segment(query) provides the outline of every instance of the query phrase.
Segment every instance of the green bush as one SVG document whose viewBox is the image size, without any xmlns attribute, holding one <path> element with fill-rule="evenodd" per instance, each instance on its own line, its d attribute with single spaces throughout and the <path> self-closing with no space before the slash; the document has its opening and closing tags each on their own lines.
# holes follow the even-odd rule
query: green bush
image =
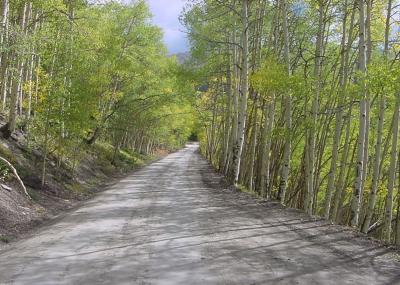
<svg viewBox="0 0 400 285">
<path fill-rule="evenodd" d="M 5 180 L 10 176 L 10 170 L 8 166 L 4 162 L 0 161 L 0 180 L 4 181 Z"/>
</svg>

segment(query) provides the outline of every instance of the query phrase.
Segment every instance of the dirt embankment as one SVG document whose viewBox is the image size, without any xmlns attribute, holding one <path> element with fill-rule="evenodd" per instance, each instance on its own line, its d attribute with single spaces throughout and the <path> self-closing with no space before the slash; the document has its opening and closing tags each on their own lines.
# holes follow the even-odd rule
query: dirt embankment
<svg viewBox="0 0 400 285">
<path fill-rule="evenodd" d="M 92 146 L 82 144 L 82 148 L 79 152 L 79 163 L 74 167 L 70 161 L 62 161 L 54 154 L 50 155 L 46 162 L 47 170 L 45 184 L 42 186 L 42 176 L 43 156 L 41 151 L 33 147 L 28 141 L 24 133 L 19 132 L 8 140 L 0 140 L 0 155 L 8 160 L 14 165 L 28 190 L 31 200 L 25 195 L 12 173 L 7 171 L 5 165 L 0 164 L 0 247 L 9 242 L 32 230 L 46 221 L 67 210 L 79 204 L 79 202 L 88 199 L 118 178 L 165 154 L 163 151 L 151 156 L 137 153 L 131 151 L 119 151 L 115 157 L 113 148 L 109 145 L 101 143 Z"/>
</svg>

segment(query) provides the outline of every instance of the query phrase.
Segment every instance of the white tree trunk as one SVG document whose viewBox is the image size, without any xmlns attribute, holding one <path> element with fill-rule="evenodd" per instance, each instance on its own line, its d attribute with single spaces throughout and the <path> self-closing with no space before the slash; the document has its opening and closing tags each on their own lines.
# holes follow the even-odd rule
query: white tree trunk
<svg viewBox="0 0 400 285">
<path fill-rule="evenodd" d="M 29 195 L 25 186 L 17 171 L 9 161 L 2 157 L 0 157 L 0 160 L 4 162 L 12 171 L 14 175 L 19 183 L 23 190 L 25 195 L 30 199 L 31 199 L 30 195 Z"/>
<path fill-rule="evenodd" d="M 398 152 L 398 133 L 399 129 L 400 99 L 400 93 L 396 96 L 398 96 L 395 107 L 393 118 L 392 138 L 391 155 L 389 170 L 388 179 L 386 202 L 384 224 L 383 237 L 387 242 L 391 242 L 391 237 L 393 213 L 393 200 L 394 184 L 396 177 L 397 162 Z"/>
<path fill-rule="evenodd" d="M 271 97 L 271 102 L 267 102 L 264 108 L 264 124 L 259 155 L 261 160 L 260 164 L 259 177 L 259 183 L 258 187 L 263 198 L 269 199 L 269 195 L 270 163 L 270 158 L 271 146 L 272 134 L 274 125 L 275 111 L 274 100 L 275 102 L 275 96 Z"/>
<path fill-rule="evenodd" d="M 307 154 L 306 158 L 308 162 L 306 163 L 307 167 L 306 172 L 306 194 L 305 209 L 308 214 L 313 214 L 314 199 L 315 187 L 314 182 L 315 156 L 315 152 L 317 125 L 318 119 L 319 99 L 322 86 L 321 78 L 322 62 L 322 55 L 324 32 L 324 1 L 320 0 L 318 6 L 319 4 L 319 11 L 318 30 L 316 47 L 315 52 L 315 60 L 314 75 L 316 88 L 314 96 L 313 96 L 311 112 L 311 127 L 309 131 L 308 140 Z"/>
<path fill-rule="evenodd" d="M 358 67 L 362 77 L 358 80 L 361 87 L 360 109 L 359 130 L 356 175 L 351 203 L 350 224 L 353 227 L 357 227 L 359 223 L 359 216 L 362 194 L 363 196 L 363 184 L 364 162 L 366 134 L 367 123 L 366 119 L 367 113 L 367 104 L 369 104 L 367 98 L 365 75 L 367 71 L 366 64 L 366 55 L 365 32 L 365 4 L 364 0 L 360 0 L 358 1 L 360 29 L 359 30 L 359 58 Z"/>
<path fill-rule="evenodd" d="M 249 59 L 248 28 L 248 0 L 243 0 L 242 5 L 242 56 L 241 77 L 240 102 L 239 106 L 238 119 L 237 126 L 238 124 L 238 129 L 236 141 L 234 145 L 233 158 L 233 175 L 234 183 L 238 185 L 238 181 L 240 172 L 240 163 L 245 137 L 246 118 L 247 108 L 248 86 L 248 71 Z"/>
<path fill-rule="evenodd" d="M 292 102 L 290 94 L 285 94 L 285 122 L 286 126 L 285 130 L 286 136 L 284 147 L 283 162 L 281 173 L 279 189 L 278 196 L 278 200 L 283 204 L 285 203 L 285 199 L 289 176 L 290 168 L 290 162 L 292 147 L 291 143 L 292 119 Z M 284 59 L 287 73 L 290 77 L 291 74 L 290 59 L 289 40 L 288 23 L 287 1 L 283 0 L 281 4 L 282 6 L 282 20 L 284 40 Z"/>
<path fill-rule="evenodd" d="M 369 197 L 369 201 L 364 222 L 362 226 L 362 232 L 367 234 L 375 207 L 376 201 L 376 196 L 379 185 L 380 173 L 380 165 L 382 157 L 382 147 L 383 131 L 384 121 L 385 105 L 386 105 L 385 101 L 384 96 L 381 96 L 380 103 L 380 109 L 378 117 L 377 142 L 376 140 L 374 163 L 373 168 L 372 186 Z"/>
<path fill-rule="evenodd" d="M 376 197 L 379 185 L 379 181 L 381 174 L 382 149 L 383 129 L 384 125 L 385 101 L 385 97 L 381 95 L 380 100 L 380 107 L 379 111 L 378 120 L 377 139 L 375 149 L 375 154 L 373 170 L 372 185 L 369 197 L 369 201 L 361 231 L 364 233 L 367 233 L 370 225 L 375 207 L 376 201 Z M 387 61 L 389 47 L 390 19 L 392 7 L 392 0 L 388 0 L 387 13 L 385 27 L 384 52 L 384 56 Z M 370 51 L 368 54 L 369 61 L 371 56 L 371 32 L 370 28 L 371 18 L 371 11 L 372 5 L 371 0 L 368 0 L 368 12 L 367 10 L 368 17 L 367 24 L 368 28 L 368 32 Z"/>
<path fill-rule="evenodd" d="M 325 206 L 324 215 L 325 219 L 330 219 L 331 202 L 334 191 L 335 185 L 336 174 L 338 157 L 339 153 L 339 146 L 341 138 L 341 133 L 343 122 L 343 105 L 345 94 L 344 86 L 345 86 L 347 78 L 345 78 L 346 62 L 346 45 L 347 17 L 347 5 L 348 1 L 346 0 L 343 7 L 344 13 L 342 29 L 341 52 L 340 88 L 339 97 L 335 120 L 335 129 L 332 148 L 332 156 L 330 168 L 328 176 L 328 182 L 326 195 L 325 200 Z"/>
</svg>

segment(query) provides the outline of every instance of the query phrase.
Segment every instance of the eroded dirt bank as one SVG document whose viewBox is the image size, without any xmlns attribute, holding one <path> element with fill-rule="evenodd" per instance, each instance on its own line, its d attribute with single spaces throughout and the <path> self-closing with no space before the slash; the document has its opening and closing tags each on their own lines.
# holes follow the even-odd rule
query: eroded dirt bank
<svg viewBox="0 0 400 285">
<path fill-rule="evenodd" d="M 53 218 L 75 207 L 84 201 L 89 199 L 103 189 L 105 185 L 111 185 L 134 170 L 167 154 L 165 150 L 160 150 L 152 155 L 141 154 L 130 150 L 121 149 L 117 153 L 112 146 L 106 143 L 97 143 L 93 146 L 81 145 L 81 149 L 76 150 L 79 156 L 73 164 L 70 160 L 59 160 L 57 156 L 53 154 L 47 156 L 46 167 L 45 184 L 42 186 L 43 153 L 33 145 L 28 143 L 26 133 L 18 131 L 8 140 L 0 139 L 0 156 L 7 158 L 16 169 L 26 187 L 31 199 L 26 196 L 21 186 L 10 172 L 8 167 L 0 163 L 0 249 L 7 247 L 8 243 L 31 233 L 44 223 L 51 222 Z M 0 125 L 2 125 L 1 114 L 0 115 Z"/>
</svg>

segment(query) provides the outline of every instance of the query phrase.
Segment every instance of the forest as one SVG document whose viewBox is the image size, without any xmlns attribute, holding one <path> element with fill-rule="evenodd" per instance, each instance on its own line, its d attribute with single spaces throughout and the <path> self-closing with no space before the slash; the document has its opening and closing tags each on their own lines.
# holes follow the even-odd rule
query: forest
<svg viewBox="0 0 400 285">
<path fill-rule="evenodd" d="M 191 131 L 191 119 L 188 115 L 191 109 L 187 95 L 190 90 L 179 82 L 180 69 L 176 58 L 168 55 L 162 39 L 162 30 L 150 22 L 151 15 L 146 1 L 136 1 L 128 5 L 114 1 L 102 4 L 83 0 L 39 0 L 35 1 L 11 0 L 1 0 L 0 70 L 1 126 L 0 132 L 3 138 L 20 141 L 19 137 L 24 136 L 24 145 L 31 150 L 39 150 L 42 158 L 41 172 L 42 186 L 46 183 L 46 170 L 49 160 L 56 160 L 58 166 L 63 165 L 70 172 L 74 172 L 83 153 L 99 140 L 114 149 L 114 153 L 121 149 L 130 149 L 139 153 L 150 154 L 157 149 L 178 149 L 184 144 Z"/>
<path fill-rule="evenodd" d="M 187 30 L 191 45 L 191 68 L 187 67 L 191 77 L 198 85 L 195 106 L 202 128 L 200 135 L 201 151 L 214 166 L 239 188 L 268 200 L 276 200 L 288 207 L 301 209 L 311 215 L 321 216 L 334 223 L 348 225 L 361 232 L 400 246 L 399 108 L 400 104 L 399 51 L 399 3 L 395 0 L 279 0 L 272 1 L 252 0 L 204 0 L 189 2 L 181 18 Z"/>
</svg>

